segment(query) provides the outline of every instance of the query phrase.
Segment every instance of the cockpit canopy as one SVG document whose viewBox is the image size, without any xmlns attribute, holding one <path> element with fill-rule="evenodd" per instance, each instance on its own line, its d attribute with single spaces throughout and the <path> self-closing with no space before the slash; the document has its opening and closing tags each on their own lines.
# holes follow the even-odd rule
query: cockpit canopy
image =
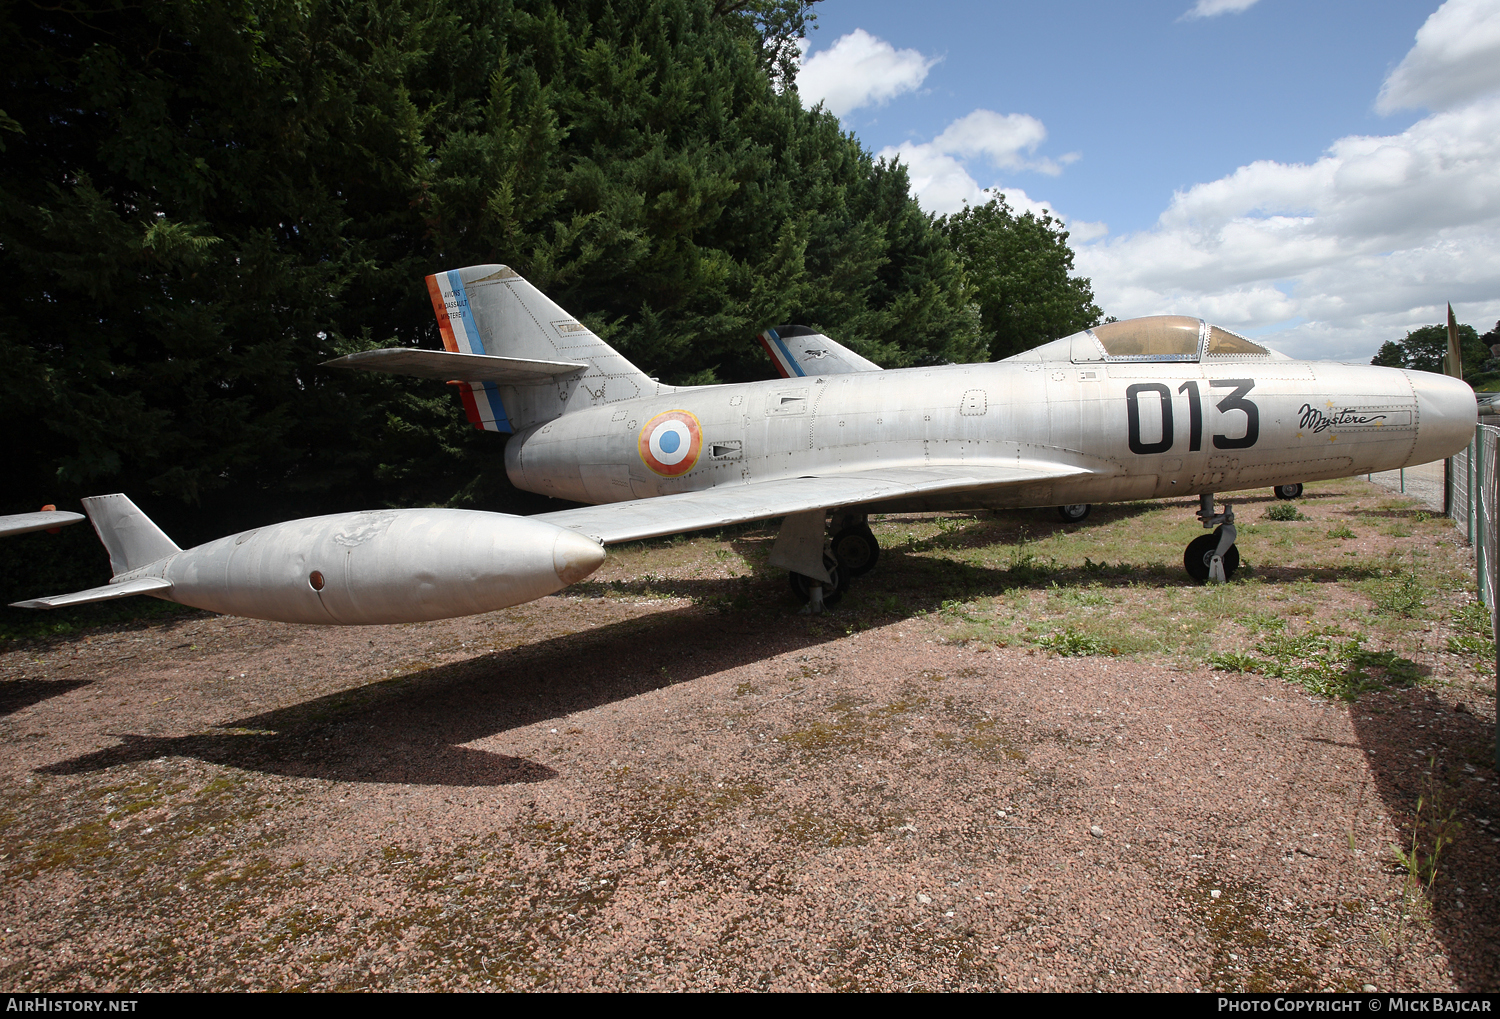
<svg viewBox="0 0 1500 1019">
<path fill-rule="evenodd" d="M 1005 360 L 1031 361 L 1116 362 L 1194 362 L 1224 359 L 1280 359 L 1281 355 L 1234 333 L 1196 318 L 1181 316 L 1153 316 L 1103 324 L 1040 346 Z"/>
</svg>

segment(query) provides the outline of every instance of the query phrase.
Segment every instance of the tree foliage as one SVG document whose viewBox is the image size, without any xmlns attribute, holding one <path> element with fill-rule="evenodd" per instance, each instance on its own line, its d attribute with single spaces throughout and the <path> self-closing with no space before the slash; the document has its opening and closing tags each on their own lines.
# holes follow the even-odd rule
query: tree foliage
<svg viewBox="0 0 1500 1019">
<path fill-rule="evenodd" d="M 1421 327 L 1408 332 L 1402 340 L 1384 342 L 1371 362 L 1375 365 L 1442 373 L 1448 342 L 1447 325 L 1439 324 Z M 1471 325 L 1459 324 L 1458 330 L 1464 375 L 1467 380 L 1483 371 L 1485 362 L 1491 360 L 1491 353 L 1487 344 L 1481 342 L 1476 330 Z"/>
<path fill-rule="evenodd" d="M 1073 252 L 1067 243 L 1068 235 L 1062 224 L 1045 212 L 1016 214 L 1000 194 L 982 205 L 969 207 L 940 221 L 940 226 L 969 272 L 992 359 L 1000 359 L 1031 348 L 1044 340 L 1064 336 L 1100 323 L 1102 311 L 1095 303 L 1090 279 L 1073 276 Z"/>
<path fill-rule="evenodd" d="M 321 360 L 374 345 L 439 345 L 422 276 L 443 269 L 492 260 L 512 265 L 651 373 L 677 383 L 767 377 L 752 335 L 771 323 L 795 321 L 818 327 L 885 366 L 978 358 L 984 347 L 960 258 L 911 198 L 904 168 L 873 160 L 830 114 L 809 112 L 774 81 L 789 34 L 806 29 L 808 4 L 799 0 L 421 0 L 178 0 L 147 4 L 19 1 L 0 8 L 0 262 L 8 280 L 0 313 L 0 412 L 11 435 L 26 437 L 8 486 L 13 510 L 101 491 L 128 491 L 186 541 L 266 520 L 360 506 L 445 503 L 515 508 L 500 466 L 501 442 L 468 429 L 450 396 L 428 383 L 319 369 Z"/>
</svg>

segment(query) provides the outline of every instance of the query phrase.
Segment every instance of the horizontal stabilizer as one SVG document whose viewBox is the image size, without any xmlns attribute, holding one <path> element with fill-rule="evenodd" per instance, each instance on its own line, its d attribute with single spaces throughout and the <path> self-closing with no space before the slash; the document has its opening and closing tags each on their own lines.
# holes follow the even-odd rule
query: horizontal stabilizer
<svg viewBox="0 0 1500 1019">
<path fill-rule="evenodd" d="M 174 585 L 161 577 L 144 577 L 115 584 L 110 584 L 74 593 L 50 596 L 14 603 L 9 607 L 36 609 L 54 609 L 75 605 L 110 600 L 135 595 L 168 590 Z"/>
<path fill-rule="evenodd" d="M 86 518 L 81 514 L 62 511 L 37 512 L 0 516 L 0 537 L 3 537 L 59 527 L 77 522 Z"/>
<path fill-rule="evenodd" d="M 879 468 L 849 473 L 786 479 L 740 485 L 726 485 L 700 491 L 549 512 L 532 517 L 593 537 L 607 544 L 631 541 L 808 511 L 950 492 L 973 492 L 1089 474 L 1089 469 L 1057 463 L 1014 463 L 1010 465 L 931 465 Z"/>
<path fill-rule="evenodd" d="M 591 366 L 587 362 L 538 360 L 409 348 L 386 348 L 352 354 L 325 362 L 323 366 L 352 368 L 445 381 L 486 382 L 520 385 L 547 383 L 558 377 L 586 370 Z"/>
</svg>

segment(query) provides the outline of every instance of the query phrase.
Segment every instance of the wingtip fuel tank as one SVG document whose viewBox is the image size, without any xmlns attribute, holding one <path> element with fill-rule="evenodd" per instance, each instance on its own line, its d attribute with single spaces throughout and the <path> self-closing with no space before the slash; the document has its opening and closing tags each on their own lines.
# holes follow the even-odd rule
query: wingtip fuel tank
<svg viewBox="0 0 1500 1019">
<path fill-rule="evenodd" d="M 154 561 L 117 574 L 109 586 L 87 592 L 19 603 L 22 607 L 49 608 L 138 592 L 221 613 L 295 623 L 359 625 L 425 621 L 486 612 L 541 598 L 591 574 L 603 562 L 604 550 L 598 543 L 574 531 L 529 518 L 496 513 L 449 509 L 394 509 L 305 518 L 249 530 L 185 550 L 175 550 Z M 124 496 L 115 496 L 111 503 L 144 518 Z M 96 519 L 101 535 L 110 544 L 109 521 Z"/>
</svg>

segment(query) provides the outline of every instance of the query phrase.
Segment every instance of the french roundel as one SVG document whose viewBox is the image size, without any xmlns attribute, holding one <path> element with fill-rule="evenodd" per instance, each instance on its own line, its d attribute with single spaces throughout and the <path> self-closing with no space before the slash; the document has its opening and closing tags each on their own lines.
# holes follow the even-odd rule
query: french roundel
<svg viewBox="0 0 1500 1019">
<path fill-rule="evenodd" d="M 681 476 L 691 470 L 698 460 L 702 445 L 701 425 L 695 415 L 683 410 L 670 410 L 652 417 L 641 430 L 638 441 L 639 454 L 643 462 L 654 472 L 665 477 Z"/>
</svg>

